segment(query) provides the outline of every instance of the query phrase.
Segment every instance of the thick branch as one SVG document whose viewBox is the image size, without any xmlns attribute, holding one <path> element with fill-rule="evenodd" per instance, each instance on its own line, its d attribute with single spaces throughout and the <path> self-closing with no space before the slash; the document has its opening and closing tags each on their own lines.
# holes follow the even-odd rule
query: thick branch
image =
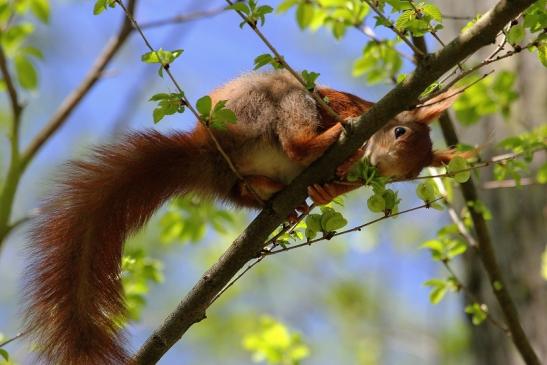
<svg viewBox="0 0 547 365">
<path fill-rule="evenodd" d="M 513 341 L 519 352 L 527 364 L 539 365 L 540 361 L 533 349 L 522 327 L 516 307 L 507 289 L 507 287 L 500 270 L 492 243 L 489 230 L 482 214 L 471 208 L 469 210 L 477 238 L 478 246 L 478 254 L 488 275 L 491 286 L 503 313 Z M 442 132 L 447 144 L 452 145 L 457 145 L 459 141 L 449 114 L 445 113 L 440 118 Z M 460 185 L 462 194 L 466 203 L 478 201 L 477 189 L 472 179 Z"/>
<path fill-rule="evenodd" d="M 172 345 L 195 323 L 205 318 L 205 312 L 216 295 L 244 265 L 248 261 L 259 254 L 267 238 L 275 228 L 281 224 L 298 203 L 306 199 L 306 187 L 313 183 L 326 181 L 334 176 L 334 170 L 371 136 L 392 118 L 402 111 L 415 105 L 420 94 L 432 83 L 466 57 L 484 46 L 493 42 L 497 33 L 504 25 L 535 1 L 529 0 L 502 0 L 490 11 L 483 16 L 476 24 L 438 52 L 427 56 L 422 63 L 404 82 L 399 84 L 357 121 L 350 124 L 347 131 L 336 144 L 292 182 L 288 187 L 273 198 L 268 207 L 263 210 L 234 242 L 217 262 L 202 277 L 173 312 L 145 343 L 135 356 L 135 363 L 140 364 L 155 364 Z"/>
<path fill-rule="evenodd" d="M 540 363 L 537 355 L 534 351 L 523 329 L 514 303 L 507 289 L 498 264 L 492 244 L 489 231 L 484 218 L 482 214 L 471 208 L 469 209 L 477 237 L 476 241 L 471 237 L 468 238 L 469 243 L 474 245 L 486 271 L 489 277 L 492 288 L 504 315 L 509 332 L 517 349 L 527 364 L 539 365 Z M 443 135 L 445 140 L 448 145 L 457 145 L 459 140 L 455 130 L 454 125 L 448 113 L 446 112 L 440 116 L 440 122 Z M 475 202 L 478 198 L 477 190 L 472 179 L 461 185 L 462 193 L 466 204 Z M 423 38 L 414 38 L 415 44 L 425 53 L 427 53 L 427 44 L 423 42 Z M 486 60 L 491 60 L 495 53 Z"/>
</svg>

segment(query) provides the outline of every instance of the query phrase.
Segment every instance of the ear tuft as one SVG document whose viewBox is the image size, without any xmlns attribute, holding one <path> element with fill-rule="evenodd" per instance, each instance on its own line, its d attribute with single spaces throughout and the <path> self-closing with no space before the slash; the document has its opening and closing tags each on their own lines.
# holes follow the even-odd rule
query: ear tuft
<svg viewBox="0 0 547 365">
<path fill-rule="evenodd" d="M 451 89 L 434 97 L 423 104 L 417 106 L 413 110 L 400 113 L 397 117 L 398 120 L 406 122 L 415 122 L 428 124 L 439 117 L 442 113 L 453 105 L 460 93 L 460 89 Z"/>
</svg>

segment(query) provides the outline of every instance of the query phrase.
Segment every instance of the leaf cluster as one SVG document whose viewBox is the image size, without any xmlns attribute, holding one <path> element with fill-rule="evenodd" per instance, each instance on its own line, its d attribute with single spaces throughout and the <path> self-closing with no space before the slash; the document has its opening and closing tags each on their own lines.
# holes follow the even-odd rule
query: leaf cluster
<svg viewBox="0 0 547 365">
<path fill-rule="evenodd" d="M 43 59 L 43 54 L 39 49 L 29 44 L 32 36 L 36 30 L 36 26 L 28 16 L 31 15 L 41 22 L 45 24 L 49 22 L 50 12 L 50 6 L 48 0 L 22 0 L 15 2 L 4 0 L 0 2 L 0 28 L 3 30 L 0 33 L 0 43 L 5 53 L 8 60 L 12 62 L 19 85 L 24 89 L 29 90 L 33 90 L 37 88 L 38 84 L 38 74 L 36 69 L 35 60 Z"/>
<path fill-rule="evenodd" d="M 200 114 L 201 119 L 206 125 L 219 130 L 225 130 L 229 124 L 233 124 L 237 122 L 237 118 L 234 112 L 226 107 L 227 100 L 220 100 L 213 106 L 211 96 L 204 96 L 197 101 L 196 106 L 197 109 Z"/>
<path fill-rule="evenodd" d="M 271 6 L 265 5 L 258 6 L 258 2 L 255 0 L 248 0 L 244 2 L 243 1 L 235 3 L 226 7 L 226 9 L 229 9 L 241 12 L 246 16 L 246 20 L 243 20 L 240 24 L 240 28 L 244 28 L 242 27 L 249 22 L 251 26 L 256 27 L 259 22 L 262 27 L 265 23 L 265 15 L 273 12 L 273 8 Z"/>
<path fill-rule="evenodd" d="M 310 352 L 309 348 L 302 339 L 301 335 L 289 329 L 282 323 L 268 316 L 262 316 L 256 330 L 246 335 L 243 339 L 243 347 L 252 353 L 252 358 L 254 362 L 265 362 L 270 365 L 299 365 L 302 360 L 309 356 Z"/>
</svg>

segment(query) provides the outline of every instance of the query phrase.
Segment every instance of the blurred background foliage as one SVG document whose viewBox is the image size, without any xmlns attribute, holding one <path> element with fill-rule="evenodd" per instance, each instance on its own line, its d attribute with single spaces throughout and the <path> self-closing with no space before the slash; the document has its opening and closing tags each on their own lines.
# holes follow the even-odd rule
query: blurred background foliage
<svg viewBox="0 0 547 365">
<path fill-rule="evenodd" d="M 464 252 L 446 214 L 431 210 L 420 210 L 317 245 L 268 258 L 251 270 L 210 308 L 207 320 L 198 323 L 159 363 L 164 364 L 240 364 L 258 362 L 273 364 L 517 364 L 521 362 L 502 332 L 487 322 L 474 327 L 486 313 L 465 300 L 438 260 L 460 256 L 453 265 L 466 284 L 500 318 L 484 275 L 472 252 Z M 540 341 L 547 330 L 545 222 L 547 169 L 544 155 L 532 156 L 531 150 L 545 146 L 547 99 L 544 47 L 537 47 L 495 65 L 497 73 L 480 81 L 480 74 L 472 75 L 464 82 L 479 81 L 464 92 L 453 108 L 465 144 L 482 146 L 486 155 L 509 151 L 525 152 L 525 158 L 479 173 L 485 201 L 473 207 L 491 216 L 490 223 L 501 262 L 510 279 L 510 291 L 516 296 L 525 327 L 540 353 L 546 356 L 546 341 Z M 262 2 L 277 10 L 267 16 L 263 30 L 294 68 L 311 70 L 320 74 L 318 82 L 375 101 L 413 69 L 410 52 L 360 0 L 280 1 Z M 124 17 L 119 8 L 109 9 L 94 17 L 94 2 L 75 0 L 1 0 L 0 5 L 1 41 L 25 108 L 19 142 L 24 146 L 34 138 L 67 94 L 76 86 Z M 131 346 L 136 349 L 253 217 L 254 212 L 236 211 L 189 197 L 173 199 L 152 219 L 147 228 L 129 241 L 125 251 L 123 280 L 128 303 Z M 27 216 L 50 189 L 58 166 L 67 159 L 84 155 L 92 144 L 109 142 L 129 129 L 157 128 L 163 131 L 192 128 L 194 121 L 190 114 L 162 114 L 162 122 L 154 126 L 152 94 L 177 92 L 164 79 L 158 78 L 154 67 L 138 61 L 146 51 L 142 39 L 132 35 L 99 81 L 33 161 L 20 184 L 13 211 L 14 220 Z M 238 28 L 240 20 L 234 12 L 215 12 L 194 21 L 147 28 L 146 35 L 164 49 L 185 49 L 171 69 L 192 101 L 241 73 L 276 61 L 264 55 L 265 47 L 247 27 Z M 430 33 L 448 41 L 464 26 L 492 5 L 492 1 L 416 3 L 422 17 L 405 2 L 390 0 L 380 4 L 399 30 L 426 36 L 429 49 L 439 48 Z M 24 254 L 27 227 L 23 223 L 0 248 L 0 342 L 17 334 L 20 325 L 19 294 L 25 269 Z M 144 1 L 139 2 L 136 17 L 140 24 L 205 9 L 223 9 L 224 1 Z M 545 1 L 541 1 L 509 30 L 511 43 L 520 44 L 544 29 Z M 3 101 L 0 110 L 0 182 L 4 182 L 10 161 L 10 112 L 5 81 L 1 82 Z M 358 191 L 346 196 L 343 211 L 350 227 L 378 217 L 366 208 L 370 192 Z M 1 349 L 0 364 L 30 364 L 30 345 L 19 339 Z M 414 183 L 396 184 L 404 209 L 419 204 Z M 495 180 L 524 182 L 525 187 L 494 189 Z M 444 145 L 435 125 L 433 131 L 436 147 Z M 484 51 L 474 58 L 477 63 L 488 54 Z"/>
</svg>

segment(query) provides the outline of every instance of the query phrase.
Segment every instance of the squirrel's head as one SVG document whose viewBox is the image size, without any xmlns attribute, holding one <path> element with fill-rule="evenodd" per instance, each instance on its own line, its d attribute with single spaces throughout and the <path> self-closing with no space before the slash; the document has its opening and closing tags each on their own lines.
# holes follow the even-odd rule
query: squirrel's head
<svg viewBox="0 0 547 365">
<path fill-rule="evenodd" d="M 450 90 L 411 110 L 403 112 L 398 115 L 370 138 L 367 143 L 365 155 L 382 176 L 390 177 L 396 179 L 416 178 L 424 167 L 431 166 L 441 166 L 448 163 L 457 153 L 451 149 L 439 150 L 433 150 L 429 124 L 439 117 L 441 113 L 451 106 L 455 100 L 457 92 Z"/>
</svg>

